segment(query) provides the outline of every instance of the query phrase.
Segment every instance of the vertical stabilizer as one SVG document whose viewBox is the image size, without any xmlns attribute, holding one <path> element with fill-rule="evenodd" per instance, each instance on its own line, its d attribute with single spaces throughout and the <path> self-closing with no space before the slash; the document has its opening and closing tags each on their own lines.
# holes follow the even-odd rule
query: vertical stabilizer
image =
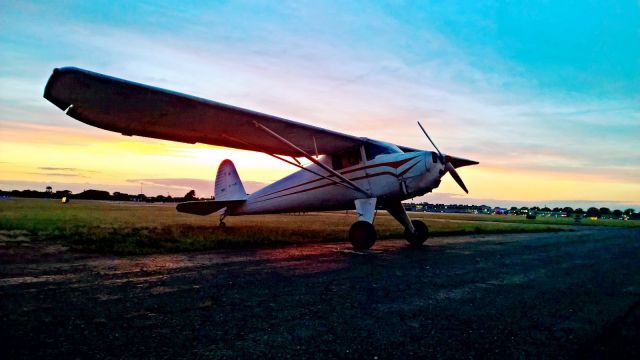
<svg viewBox="0 0 640 360">
<path fill-rule="evenodd" d="M 227 159 L 222 161 L 218 168 L 215 184 L 215 200 L 218 201 L 243 200 L 247 200 L 247 195 L 234 165 L 230 160 Z"/>
</svg>

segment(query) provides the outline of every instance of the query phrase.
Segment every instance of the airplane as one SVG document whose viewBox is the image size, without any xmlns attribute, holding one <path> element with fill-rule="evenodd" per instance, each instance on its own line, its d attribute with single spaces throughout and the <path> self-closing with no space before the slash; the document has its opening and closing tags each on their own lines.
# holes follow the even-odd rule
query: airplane
<svg viewBox="0 0 640 360">
<path fill-rule="evenodd" d="M 92 126 L 130 136 L 140 136 L 194 144 L 199 143 L 254 151 L 264 153 L 301 169 L 251 194 L 247 194 L 234 165 L 230 160 L 223 160 L 217 170 L 213 200 L 183 202 L 177 205 L 177 211 L 197 215 L 220 214 L 219 224 L 223 227 L 226 216 L 320 211 L 355 210 L 358 218 L 349 229 L 348 238 L 355 250 L 366 250 L 373 246 L 377 238 L 374 222 L 377 207 L 384 209 L 404 227 L 404 237 L 411 246 L 420 246 L 427 240 L 429 233 L 427 225 L 422 221 L 410 219 L 401 201 L 426 194 L 439 186 L 443 177 L 448 173 L 467 194 L 467 189 L 456 169 L 461 167 L 480 164 L 475 161 L 443 154 L 431 139 L 422 125 L 417 123 L 437 152 L 426 151 L 382 141 L 350 135 L 181 93 L 129 81 L 73 67 L 55 68 L 45 87 L 44 97 L 71 117 Z M 311 164 L 303 165 L 298 158 L 306 158 Z"/>
</svg>

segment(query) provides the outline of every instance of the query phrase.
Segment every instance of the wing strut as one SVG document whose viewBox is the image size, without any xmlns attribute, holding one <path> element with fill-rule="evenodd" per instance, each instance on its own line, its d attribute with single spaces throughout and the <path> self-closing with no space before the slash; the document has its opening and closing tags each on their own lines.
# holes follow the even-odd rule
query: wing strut
<svg viewBox="0 0 640 360">
<path fill-rule="evenodd" d="M 313 138 L 315 153 L 316 160 L 319 157 L 318 152 L 316 140 L 315 136 L 311 137 Z"/>
<path fill-rule="evenodd" d="M 337 180 L 324 175 L 318 173 L 305 167 L 300 164 L 297 164 L 293 162 L 274 154 L 266 153 L 269 155 L 277 159 L 281 160 L 285 162 L 301 169 L 312 173 L 315 175 L 320 177 L 331 181 L 338 185 L 344 186 L 348 189 L 353 190 L 353 188 L 347 184 L 344 183 Z"/>
<path fill-rule="evenodd" d="M 308 160 L 317 165 L 326 171 L 332 174 L 346 183 L 350 185 L 353 189 L 361 192 L 369 197 L 373 197 L 370 193 L 359 186 L 352 181 L 348 179 L 338 172 L 323 164 L 312 156 L 287 140 L 263 125 L 254 120 L 255 126 L 263 130 L 276 139 L 280 141 L 292 149 L 297 151 L 301 154 Z"/>
<path fill-rule="evenodd" d="M 285 158 L 271 153 L 264 152 L 257 148 L 255 146 L 244 141 L 227 135 L 223 135 L 225 138 L 245 144 L 249 148 L 253 148 L 258 152 L 262 152 L 277 159 L 299 168 L 306 171 L 311 173 L 319 177 L 329 180 L 334 183 L 342 186 L 351 190 L 355 190 L 348 184 L 346 184 L 335 179 L 319 173 L 305 167 L 298 161 L 296 163 Z M 297 160 L 294 156 L 292 159 Z"/>
</svg>

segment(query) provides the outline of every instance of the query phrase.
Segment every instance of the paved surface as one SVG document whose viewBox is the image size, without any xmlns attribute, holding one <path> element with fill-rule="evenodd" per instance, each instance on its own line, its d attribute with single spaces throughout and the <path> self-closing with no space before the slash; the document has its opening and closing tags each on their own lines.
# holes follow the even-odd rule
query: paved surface
<svg viewBox="0 0 640 360">
<path fill-rule="evenodd" d="M 640 357 L 640 229 L 589 229 L 568 233 L 470 236 L 431 239 L 423 249 L 408 248 L 403 241 L 381 241 L 370 252 L 353 253 L 346 244 L 325 244 L 257 250 L 236 250 L 170 255 L 120 258 L 70 254 L 57 247 L 4 247 L 0 253 L 0 358 L 259 358 L 395 358 L 418 357 L 443 358 L 569 358 Z"/>
</svg>

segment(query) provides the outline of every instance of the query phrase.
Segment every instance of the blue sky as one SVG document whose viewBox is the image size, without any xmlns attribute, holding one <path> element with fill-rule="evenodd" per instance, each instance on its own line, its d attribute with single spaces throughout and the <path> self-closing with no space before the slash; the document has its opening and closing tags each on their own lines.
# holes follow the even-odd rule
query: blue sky
<svg viewBox="0 0 640 360">
<path fill-rule="evenodd" d="M 629 200 L 640 204 L 640 151 L 637 145 L 640 134 L 640 6 L 637 1 L 601 2 L 538 1 L 534 2 L 404 2 L 257 1 L 175 2 L 66 1 L 37 3 L 4 1 L 0 22 L 0 127 L 19 122 L 74 128 L 86 127 L 56 112 L 41 96 L 44 84 L 53 67 L 71 65 L 208 98 L 342 131 L 418 147 L 429 148 L 414 122 L 420 120 L 427 125 L 439 146 L 448 152 L 480 160 L 485 169 L 495 169 L 495 173 L 544 174 L 547 184 L 552 178 L 571 179 L 596 189 L 600 200 L 621 200 L 620 192 L 609 196 L 606 187 L 627 189 Z M 480 197 L 502 198 L 497 190 L 494 197 L 487 188 Z M 566 199 L 584 198 L 584 192 L 566 194 Z"/>
</svg>

